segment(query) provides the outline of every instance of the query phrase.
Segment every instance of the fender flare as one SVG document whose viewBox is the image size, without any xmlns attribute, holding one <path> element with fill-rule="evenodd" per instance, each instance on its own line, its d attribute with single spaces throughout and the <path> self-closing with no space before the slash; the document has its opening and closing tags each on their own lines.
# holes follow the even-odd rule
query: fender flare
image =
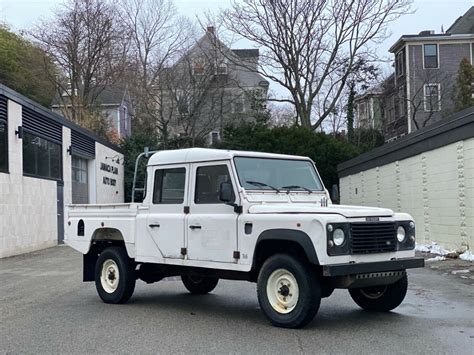
<svg viewBox="0 0 474 355">
<path fill-rule="evenodd" d="M 264 231 L 260 234 L 258 238 L 255 246 L 255 250 L 257 250 L 260 242 L 267 240 L 277 240 L 294 242 L 301 246 L 310 262 L 315 265 L 320 265 L 315 248 L 311 239 L 305 232 L 299 230 L 289 229 L 270 229 Z M 257 253 L 255 251 L 253 258 L 253 265 L 255 265 Z"/>
</svg>

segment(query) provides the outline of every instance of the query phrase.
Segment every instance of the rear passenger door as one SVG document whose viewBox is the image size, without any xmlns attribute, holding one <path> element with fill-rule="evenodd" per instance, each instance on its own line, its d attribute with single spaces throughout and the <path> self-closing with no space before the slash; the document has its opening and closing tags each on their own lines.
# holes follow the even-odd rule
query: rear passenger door
<svg viewBox="0 0 474 355">
<path fill-rule="evenodd" d="M 233 252 L 237 250 L 237 220 L 238 214 L 234 212 L 234 208 L 219 200 L 219 194 L 220 184 L 224 182 L 231 182 L 234 189 L 234 196 L 237 196 L 236 184 L 231 173 L 230 161 L 199 163 L 192 164 L 192 172 L 190 198 L 190 212 L 187 218 L 187 226 L 186 230 L 188 259 L 222 262 L 234 262 Z"/>
<path fill-rule="evenodd" d="M 153 240 L 165 258 L 181 258 L 181 248 L 185 248 L 185 220 L 184 207 L 187 200 L 187 182 L 189 170 L 187 165 L 175 165 L 164 168 L 157 168 L 153 173 L 153 188 L 150 208 L 147 220 L 147 229 Z"/>
</svg>

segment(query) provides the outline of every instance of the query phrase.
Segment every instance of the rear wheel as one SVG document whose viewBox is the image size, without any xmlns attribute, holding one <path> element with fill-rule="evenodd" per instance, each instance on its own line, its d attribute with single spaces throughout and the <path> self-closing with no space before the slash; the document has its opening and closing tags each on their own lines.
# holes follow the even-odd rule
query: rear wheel
<svg viewBox="0 0 474 355">
<path fill-rule="evenodd" d="M 392 310 L 399 306 L 403 301 L 406 295 L 408 284 L 407 277 L 406 274 L 403 278 L 393 284 L 388 285 L 365 287 L 367 288 L 361 288 L 349 289 L 350 294 L 355 303 L 365 310 L 372 311 L 384 312 Z"/>
<path fill-rule="evenodd" d="M 125 249 L 120 247 L 109 247 L 100 254 L 96 264 L 95 273 L 95 282 L 97 291 L 102 300 L 106 303 L 110 303 L 114 304 L 125 303 L 130 299 L 134 291 L 136 281 L 135 270 L 135 264 L 133 260 L 129 258 Z"/>
<path fill-rule="evenodd" d="M 214 290 L 217 285 L 219 280 L 218 278 L 206 277 L 186 275 L 182 275 L 181 277 L 184 285 L 189 292 L 193 294 L 199 294 L 201 295 L 206 294 Z"/>
<path fill-rule="evenodd" d="M 277 254 L 266 260 L 260 271 L 257 283 L 257 293 L 260 306 L 265 315 L 273 325 L 281 327 L 292 328 L 301 328 L 310 322 L 314 317 L 319 309 L 321 297 L 321 289 L 317 277 L 307 264 L 302 263 L 292 256 L 284 254 Z"/>
</svg>

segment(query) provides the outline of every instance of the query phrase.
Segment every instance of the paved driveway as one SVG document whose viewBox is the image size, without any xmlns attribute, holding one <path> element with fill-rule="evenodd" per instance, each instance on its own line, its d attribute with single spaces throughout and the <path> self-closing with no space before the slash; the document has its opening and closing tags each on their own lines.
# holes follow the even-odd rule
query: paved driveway
<svg viewBox="0 0 474 355">
<path fill-rule="evenodd" d="M 106 305 L 97 297 L 94 283 L 82 283 L 81 266 L 82 256 L 67 247 L 62 246 L 27 255 L 0 260 L 0 352 L 45 353 L 186 353 L 282 353 L 286 354 L 305 353 L 357 353 L 361 354 L 408 353 L 445 353 L 472 354 L 474 347 L 474 287 L 428 269 L 410 271 L 409 276 L 410 288 L 405 302 L 391 314 L 371 314 L 358 309 L 345 290 L 336 290 L 330 298 L 323 299 L 319 313 L 313 322 L 304 330 L 291 330 L 275 328 L 269 325 L 259 309 L 254 284 L 244 282 L 222 281 L 211 295 L 193 296 L 187 293 L 180 281 L 165 281 L 149 285 L 139 281 L 131 302 L 125 305 Z"/>
</svg>

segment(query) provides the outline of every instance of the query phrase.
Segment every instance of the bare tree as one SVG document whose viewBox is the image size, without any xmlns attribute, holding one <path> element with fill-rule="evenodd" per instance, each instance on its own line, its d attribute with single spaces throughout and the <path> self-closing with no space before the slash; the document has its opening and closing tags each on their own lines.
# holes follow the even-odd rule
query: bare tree
<svg viewBox="0 0 474 355">
<path fill-rule="evenodd" d="M 193 37 L 192 26 L 185 18 L 179 16 L 172 0 L 123 0 L 119 3 L 120 9 L 120 17 L 131 39 L 129 56 L 128 81 L 131 85 L 136 113 L 144 127 L 156 129 L 166 138 L 168 129 L 168 122 L 163 120 L 163 116 L 161 112 L 161 99 L 159 82 L 165 71 L 189 45 Z"/>
<path fill-rule="evenodd" d="M 68 118 L 82 125 L 97 124 L 97 122 L 86 122 L 94 115 L 95 105 L 98 96 L 106 85 L 115 82 L 120 76 L 128 47 L 128 40 L 117 18 L 116 8 L 111 2 L 104 0 L 69 0 L 59 9 L 51 21 L 40 23 L 30 34 L 53 59 L 60 71 L 52 79 L 58 89 L 58 95 L 64 108 L 63 114 Z"/>
<path fill-rule="evenodd" d="M 349 77 L 360 60 L 371 54 L 367 51 L 368 44 L 385 39 L 387 24 L 408 11 L 411 0 L 334 0 L 330 1 L 318 0 L 245 0 L 232 2 L 231 8 L 221 13 L 220 20 L 229 31 L 253 42 L 262 49 L 262 66 L 257 69 L 259 73 L 287 89 L 291 96 L 277 100 L 294 104 L 297 122 L 309 129 L 316 129 L 333 111 Z M 318 113 L 317 119 L 313 120 L 311 116 L 314 107 Z"/>
</svg>

